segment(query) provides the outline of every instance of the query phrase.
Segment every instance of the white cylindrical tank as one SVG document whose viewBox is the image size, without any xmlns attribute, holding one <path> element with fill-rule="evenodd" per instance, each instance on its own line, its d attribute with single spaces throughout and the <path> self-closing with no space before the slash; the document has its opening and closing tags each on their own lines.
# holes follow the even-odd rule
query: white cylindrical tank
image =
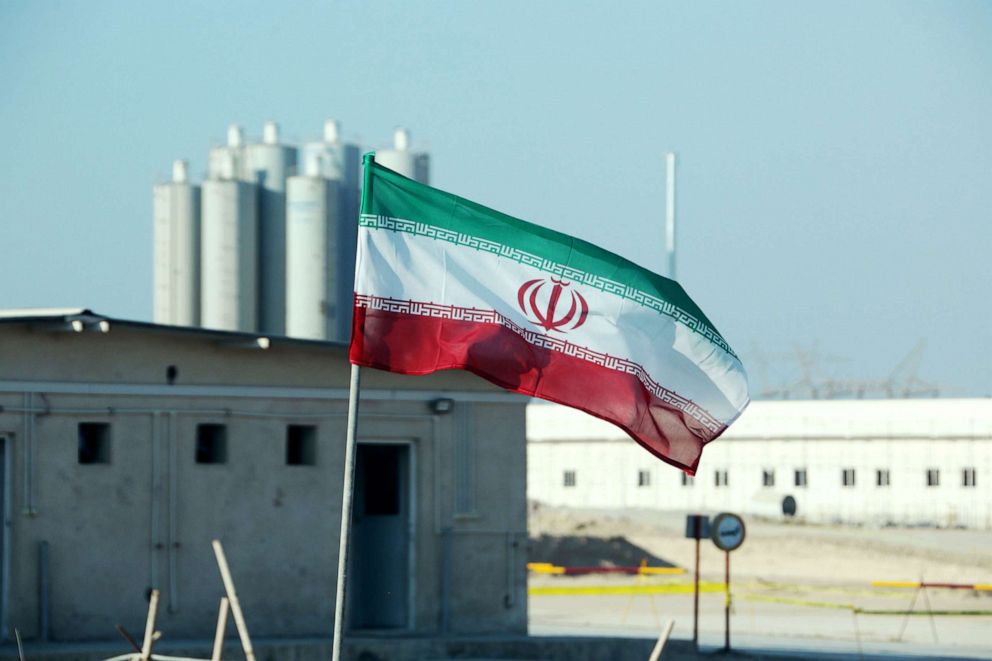
<svg viewBox="0 0 992 661">
<path fill-rule="evenodd" d="M 207 179 L 202 187 L 201 296 L 201 323 L 203 327 L 223 330 L 257 332 L 258 234 L 258 193 L 256 185 L 236 180 Z"/>
<path fill-rule="evenodd" d="M 200 239 L 201 223 L 200 208 L 201 194 L 200 187 L 188 183 L 188 163 L 179 159 L 173 163 L 173 181 L 153 186 L 154 281 L 153 316 L 155 323 L 171 325 L 196 326 L 200 325 Z"/>
<path fill-rule="evenodd" d="M 286 250 L 286 178 L 296 175 L 297 161 L 297 148 L 279 143 L 279 128 L 275 122 L 267 122 L 263 128 L 263 142 L 246 145 L 245 161 L 248 180 L 257 184 L 259 188 L 259 300 L 258 307 L 260 332 L 277 335 L 285 334 Z"/>
<path fill-rule="evenodd" d="M 347 341 L 350 335 L 357 235 L 357 223 L 360 205 L 361 153 L 359 146 L 343 140 L 339 121 L 328 119 L 324 125 L 322 140 L 308 143 L 303 148 L 304 177 L 294 184 L 288 200 L 288 214 L 296 215 L 293 224 L 288 221 L 288 234 L 294 237 L 303 236 L 307 213 L 317 214 L 306 200 L 319 199 L 326 209 L 320 213 L 321 221 L 328 229 L 322 231 L 324 257 L 306 259 L 295 265 L 296 255 L 304 254 L 305 247 L 301 244 L 288 248 L 289 268 L 294 270 L 294 281 L 320 284 L 295 294 L 297 300 L 291 305 L 287 302 L 287 319 L 293 318 L 292 329 L 287 328 L 287 334 L 331 340 Z M 335 193 L 322 196 L 317 189 L 327 185 L 316 183 L 320 179 L 332 181 Z M 324 311 L 319 322 L 315 315 L 318 308 Z M 287 276 L 287 297 L 293 293 Z"/>
<path fill-rule="evenodd" d="M 228 127 L 227 138 L 227 144 L 223 146 L 217 146 L 210 149 L 208 159 L 208 179 L 246 179 L 244 139 L 242 129 L 238 124 L 233 124 Z"/>
<path fill-rule="evenodd" d="M 392 149 L 377 150 L 375 157 L 376 162 L 409 178 L 416 179 L 417 170 L 416 165 L 417 155 L 410 150 L 410 134 L 405 128 L 397 128 L 394 132 Z"/>
<path fill-rule="evenodd" d="M 360 169 L 361 157 L 359 147 L 355 144 L 344 142 L 341 138 L 340 122 L 330 119 L 325 122 L 322 141 L 306 143 L 303 147 L 302 157 L 305 169 L 311 162 L 317 169 L 319 176 L 341 182 L 347 187 L 360 188 Z"/>
<path fill-rule="evenodd" d="M 319 176 L 303 176 L 289 177 L 287 184 L 287 265 L 286 288 L 286 335 L 317 340 L 343 341 L 347 339 L 342 320 L 343 312 L 350 318 L 351 298 L 341 296 L 338 273 L 343 248 L 340 244 L 339 183 Z"/>
</svg>

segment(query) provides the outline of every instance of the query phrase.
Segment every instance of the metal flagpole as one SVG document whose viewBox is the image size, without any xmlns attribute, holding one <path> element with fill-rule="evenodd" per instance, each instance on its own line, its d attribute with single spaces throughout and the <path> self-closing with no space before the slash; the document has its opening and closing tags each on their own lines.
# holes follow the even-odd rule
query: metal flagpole
<svg viewBox="0 0 992 661">
<path fill-rule="evenodd" d="M 666 215 L 665 230 L 668 278 L 676 280 L 675 210 L 675 152 L 666 152 Z"/>
<path fill-rule="evenodd" d="M 353 487 L 355 467 L 355 452 L 357 441 L 358 409 L 360 385 L 360 367 L 352 363 L 348 407 L 348 419 L 342 492 L 342 501 L 337 580 L 335 604 L 335 618 L 333 636 L 332 661 L 339 661 L 342 657 L 342 646 L 345 609 L 346 576 L 350 529 L 352 515 Z M 374 161 L 374 151 L 363 155 L 363 182 L 360 213 L 367 213 L 371 197 L 372 181 L 371 166 Z M 359 265 L 356 257 L 356 274 Z"/>
<path fill-rule="evenodd" d="M 344 608 L 348 546 L 352 509 L 353 487 L 358 411 L 358 401 L 360 385 L 360 366 L 352 364 L 348 408 L 348 425 L 347 429 L 343 483 L 339 548 L 333 641 L 332 661 L 340 661 L 343 634 Z"/>
</svg>

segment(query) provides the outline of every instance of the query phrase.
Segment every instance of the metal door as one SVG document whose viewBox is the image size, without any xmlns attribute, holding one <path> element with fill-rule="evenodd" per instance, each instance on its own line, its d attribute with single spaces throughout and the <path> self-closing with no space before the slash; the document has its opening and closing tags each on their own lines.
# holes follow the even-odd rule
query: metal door
<svg viewBox="0 0 992 661">
<path fill-rule="evenodd" d="M 349 557 L 351 568 L 348 576 L 349 624 L 351 629 L 410 629 L 410 570 L 412 537 L 410 527 L 412 508 L 411 476 L 412 452 L 410 443 L 363 443 L 358 444 L 357 453 L 353 523 Z"/>
</svg>

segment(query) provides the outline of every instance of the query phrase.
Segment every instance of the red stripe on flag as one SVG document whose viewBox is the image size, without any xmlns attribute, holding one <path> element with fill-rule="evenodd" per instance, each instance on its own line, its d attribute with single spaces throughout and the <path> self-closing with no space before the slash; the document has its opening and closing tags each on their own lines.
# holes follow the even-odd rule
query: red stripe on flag
<svg viewBox="0 0 992 661">
<path fill-rule="evenodd" d="M 574 407 L 621 427 L 647 450 L 668 463 L 694 474 L 704 444 L 719 435 L 705 428 L 697 421 L 655 397 L 635 375 L 615 370 L 550 349 L 535 346 L 501 324 L 454 320 L 357 307 L 353 311 L 353 333 L 349 355 L 351 363 L 405 374 L 420 375 L 446 369 L 465 369 L 505 389 Z"/>
</svg>

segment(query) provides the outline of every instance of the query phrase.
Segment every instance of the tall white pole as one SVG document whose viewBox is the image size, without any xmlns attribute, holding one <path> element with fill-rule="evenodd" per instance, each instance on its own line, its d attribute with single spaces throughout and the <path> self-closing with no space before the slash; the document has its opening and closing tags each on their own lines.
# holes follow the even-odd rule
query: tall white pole
<svg viewBox="0 0 992 661">
<path fill-rule="evenodd" d="M 665 231 L 668 278 L 676 280 L 676 248 L 675 225 L 675 152 L 666 152 L 666 212 Z"/>
<path fill-rule="evenodd" d="M 332 661 L 339 661 L 342 657 L 342 645 L 345 602 L 345 592 L 348 546 L 352 511 L 353 485 L 355 466 L 355 458 L 360 380 L 360 366 L 352 364 L 351 369 L 351 376 L 348 409 L 348 423 L 347 427 L 343 482 L 336 597 L 335 602 L 335 616 L 333 638 Z"/>
</svg>

